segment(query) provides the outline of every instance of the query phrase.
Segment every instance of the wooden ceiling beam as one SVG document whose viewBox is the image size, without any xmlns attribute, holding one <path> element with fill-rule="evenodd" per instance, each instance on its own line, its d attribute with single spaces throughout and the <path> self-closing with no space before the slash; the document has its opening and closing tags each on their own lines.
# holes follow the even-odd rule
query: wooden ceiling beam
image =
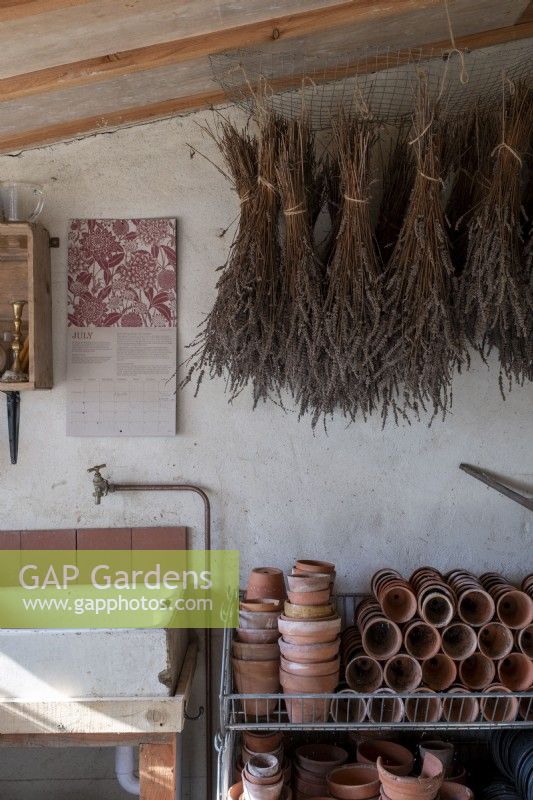
<svg viewBox="0 0 533 800">
<path fill-rule="evenodd" d="M 63 122 L 7 136 L 0 137 L 0 153 L 9 153 L 34 147 L 74 139 L 80 136 L 148 121 L 162 119 L 177 114 L 211 106 L 221 103 L 224 99 L 224 94 L 221 89 L 184 97 L 171 99 L 144 106 L 125 109 L 112 113 Z"/>
<path fill-rule="evenodd" d="M 274 40 L 293 39 L 334 28 L 356 24 L 375 19 L 377 25 L 382 17 L 400 17 L 416 9 L 437 7 L 442 5 L 442 0 L 397 0 L 393 3 L 388 0 L 351 0 L 337 4 L 281 16 L 262 21 L 160 44 L 115 53 L 0 79 L 0 102 L 95 83 L 146 70 L 177 64 L 230 49 L 265 46 Z"/>
<path fill-rule="evenodd" d="M 89 0 L 0 0 L 0 22 L 5 22 L 17 19 L 21 19 L 58 10 L 78 6 L 90 2 Z"/>
<path fill-rule="evenodd" d="M 206 92 L 162 101 L 149 105 L 125 109 L 121 111 L 64 122 L 29 130 L 16 134 L 0 137 L 0 153 L 12 152 L 50 143 L 72 139 L 76 137 L 119 127 L 168 117 L 178 113 L 196 110 L 223 103 L 227 99 L 221 88 Z M 458 37 L 455 42 L 459 48 L 473 50 L 507 43 L 533 37 L 533 21 L 468 36 Z M 411 48 L 429 56 L 450 47 L 448 40 L 441 40 Z M 275 81 L 274 89 L 281 90 L 299 84 L 301 79 L 292 77 L 281 77 Z M 333 79 L 335 74 L 328 76 L 327 69 L 322 76 L 324 80 Z M 390 68 L 390 61 L 384 58 L 382 69 Z M 372 71 L 381 66 L 378 61 L 372 61 Z M 345 74 L 351 74 L 348 66 Z M 401 60 L 394 64 L 400 65 Z"/>
<path fill-rule="evenodd" d="M 533 0 L 532 0 L 526 8 L 518 19 L 516 24 L 520 24 L 529 22 L 533 22 Z"/>
</svg>

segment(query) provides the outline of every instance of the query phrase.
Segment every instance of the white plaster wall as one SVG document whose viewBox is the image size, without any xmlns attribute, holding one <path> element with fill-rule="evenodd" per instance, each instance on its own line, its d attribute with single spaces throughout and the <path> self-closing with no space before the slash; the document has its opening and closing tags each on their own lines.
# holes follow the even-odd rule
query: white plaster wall
<svg viewBox="0 0 533 800">
<path fill-rule="evenodd" d="M 445 569 L 460 565 L 479 571 L 494 567 L 516 577 L 533 568 L 530 513 L 458 471 L 463 460 L 491 468 L 526 486 L 533 486 L 532 385 L 513 391 L 505 403 L 499 393 L 495 363 L 489 370 L 474 358 L 472 369 L 455 380 L 453 411 L 446 421 L 382 429 L 378 420 L 347 426 L 340 416 L 313 436 L 308 423 L 270 404 L 253 411 L 246 392 L 231 406 L 227 405 L 222 381 L 205 382 L 195 400 L 192 386 L 178 396 L 179 434 L 173 439 L 68 439 L 65 435 L 65 277 L 67 225 L 69 217 L 178 217 L 179 359 L 213 301 L 217 267 L 224 262 L 230 236 L 218 237 L 238 213 L 237 199 L 221 175 L 201 156 L 190 157 L 189 142 L 218 163 L 219 157 L 212 143 L 204 138 L 198 125 L 207 115 L 199 114 L 27 152 L 16 157 L 0 156 L 0 178 L 30 178 L 47 184 L 47 200 L 42 220 L 52 234 L 61 237 L 61 248 L 53 251 L 55 389 L 23 396 L 21 412 L 21 437 L 18 466 L 10 466 L 6 431 L 0 440 L 0 502 L 4 528 L 45 528 L 182 523 L 193 527 L 200 547 L 200 506 L 194 499 L 160 495 L 118 495 L 105 498 L 99 508 L 93 504 L 87 466 L 107 462 L 112 479 L 156 482 L 186 480 L 206 486 L 213 502 L 213 546 L 240 548 L 243 578 L 252 565 L 275 564 L 287 569 L 295 555 L 324 558 L 337 562 L 340 588 L 366 588 L 373 569 L 390 563 L 407 572 L 423 562 Z M 22 792 L 0 782 L 0 793 L 5 800 L 66 797 L 46 781 L 60 762 L 74 774 L 76 762 L 54 754 L 33 763 L 28 755 L 0 753 L 0 779 L 30 776 L 34 768 L 42 778 L 33 792 L 29 782 Z M 99 761 L 92 755 L 100 800 L 120 796 L 111 788 L 109 754 Z M 202 775 L 202 758 L 187 759 L 189 775 Z M 91 784 L 74 792 L 78 800 L 97 796 Z M 24 775 L 13 769 L 14 764 L 27 764 Z M 83 776 L 91 770 L 84 755 Z"/>
</svg>

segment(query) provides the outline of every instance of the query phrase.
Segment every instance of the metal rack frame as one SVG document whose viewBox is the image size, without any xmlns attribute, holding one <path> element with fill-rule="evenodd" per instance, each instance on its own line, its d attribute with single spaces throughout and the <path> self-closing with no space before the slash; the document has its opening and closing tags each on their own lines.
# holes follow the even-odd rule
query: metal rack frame
<svg viewBox="0 0 533 800">
<path fill-rule="evenodd" d="M 224 629 L 220 690 L 220 730 L 214 742 L 218 755 L 218 798 L 223 800 L 227 789 L 235 740 L 240 730 L 268 730 L 333 733 L 370 730 L 393 731 L 491 731 L 505 729 L 533 729 L 533 686 L 528 692 L 498 693 L 491 694 L 494 704 L 492 719 L 484 717 L 481 712 L 474 722 L 450 722 L 445 719 L 435 721 L 428 718 L 428 702 L 438 699 L 442 702 L 452 697 L 459 713 L 467 700 L 488 698 L 483 692 L 467 692 L 451 695 L 446 692 L 435 692 L 430 699 L 410 693 L 397 693 L 383 696 L 376 692 L 368 694 L 352 693 L 346 701 L 348 713 L 351 703 L 364 703 L 366 708 L 372 703 L 374 709 L 381 709 L 380 714 L 373 713 L 371 720 L 366 713 L 363 721 L 334 721 L 324 709 L 340 697 L 335 693 L 310 695 L 306 694 L 240 694 L 233 691 L 233 678 L 231 660 L 232 629 Z M 356 607 L 364 595 L 356 594 L 339 594 L 334 598 L 344 627 L 354 621 Z M 518 702 L 520 711 L 515 720 L 506 722 L 497 721 L 498 712 L 513 698 Z M 285 699 L 301 705 L 301 716 L 305 721 L 311 717 L 310 721 L 290 722 L 285 706 Z M 401 700 L 401 718 L 392 722 L 387 719 L 387 705 Z M 265 717 L 253 712 L 253 704 L 263 700 L 271 701 L 272 709 Z M 407 702 L 409 711 L 407 716 L 405 708 Z"/>
</svg>

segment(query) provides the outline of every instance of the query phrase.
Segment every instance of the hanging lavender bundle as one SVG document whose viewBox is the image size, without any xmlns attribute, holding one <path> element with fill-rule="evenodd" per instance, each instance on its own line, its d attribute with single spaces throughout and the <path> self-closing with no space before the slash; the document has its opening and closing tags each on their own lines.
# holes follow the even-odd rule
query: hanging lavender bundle
<svg viewBox="0 0 533 800">
<path fill-rule="evenodd" d="M 504 377 L 510 390 L 514 380 L 519 384 L 532 377 L 533 341 L 531 336 L 533 307 L 532 291 L 524 263 L 520 222 L 523 164 L 529 141 L 533 119 L 533 108 L 529 92 L 524 86 L 518 85 L 512 89 L 511 95 L 504 104 L 501 127 L 501 140 L 491 153 L 494 160 L 490 182 L 470 222 L 467 261 L 461 284 L 461 305 L 469 338 L 485 359 L 494 347 L 498 351 L 500 364 L 499 388 L 504 393 Z"/>
<path fill-rule="evenodd" d="M 342 114 L 334 128 L 335 159 L 339 169 L 340 205 L 335 227 L 336 235 L 328 269 L 328 290 L 325 305 L 325 322 L 328 358 L 325 367 L 325 413 L 331 414 L 338 407 L 349 419 L 354 420 L 359 411 L 365 419 L 375 409 L 378 399 L 378 376 L 381 351 L 386 341 L 382 328 L 382 270 L 373 233 L 370 211 L 371 172 L 370 159 L 377 136 L 375 123 L 361 118 L 349 119 Z"/>
<path fill-rule="evenodd" d="M 452 379 L 454 371 L 463 361 L 463 344 L 452 305 L 454 288 L 453 269 L 445 227 L 442 200 L 443 180 L 439 163 L 444 133 L 430 105 L 425 82 L 422 77 L 419 83 L 411 143 L 415 154 L 416 172 L 413 186 L 401 231 L 387 266 L 386 311 L 389 327 L 389 341 L 383 367 L 383 399 L 382 412 L 384 423 L 390 409 L 398 422 L 398 415 L 408 416 L 409 409 L 418 415 L 421 409 L 430 411 L 434 416 L 440 413 L 444 416 L 452 401 Z"/>
<path fill-rule="evenodd" d="M 316 212 L 317 194 L 315 186 L 314 141 L 307 119 L 297 119 L 288 123 L 280 145 L 276 175 L 283 215 L 283 232 L 281 261 L 283 280 L 282 302 L 283 306 L 283 361 L 286 386 L 292 392 L 301 416 L 311 411 L 313 427 L 322 413 L 323 373 L 324 350 L 322 316 L 324 285 L 324 270 L 314 248 L 313 229 Z"/>
<path fill-rule="evenodd" d="M 415 166 L 412 148 L 409 144 L 410 126 L 401 123 L 394 131 L 390 151 L 387 158 L 382 158 L 383 187 L 379 212 L 375 234 L 379 247 L 382 263 L 387 264 L 398 238 L 403 222 L 405 213 L 412 190 L 415 174 Z"/>
<path fill-rule="evenodd" d="M 281 380 L 279 353 L 281 280 L 279 266 L 280 253 L 278 231 L 279 203 L 274 184 L 281 123 L 271 114 L 260 115 L 259 138 L 250 136 L 247 130 L 241 131 L 225 119 L 215 130 L 205 129 L 215 141 L 225 160 L 240 201 L 240 214 L 238 230 L 231 246 L 229 257 L 217 286 L 216 301 L 193 344 L 194 352 L 188 361 L 189 369 L 182 386 L 190 381 L 194 373 L 198 373 L 197 390 L 205 373 L 212 377 L 224 376 L 227 381 L 230 399 L 234 399 L 247 385 L 252 384 L 254 404 L 278 392 Z"/>
<path fill-rule="evenodd" d="M 229 256 L 217 285 L 217 296 L 213 307 L 207 316 L 196 339 L 190 347 L 194 348 L 193 355 L 187 360 L 188 371 L 180 386 L 185 386 L 197 374 L 197 393 L 205 373 L 211 378 L 224 376 L 228 382 L 231 399 L 248 383 L 252 376 L 250 368 L 251 356 L 256 348 L 252 332 L 251 317 L 255 280 L 255 267 L 250 256 L 251 239 L 257 188 L 257 140 L 246 131 L 240 131 L 231 123 L 225 120 L 214 129 L 206 128 L 206 133 L 213 138 L 223 156 L 229 171 L 228 179 L 232 181 L 240 202 L 240 215 L 238 228 L 230 249 Z"/>
<path fill-rule="evenodd" d="M 493 111 L 476 107 L 470 114 L 456 118 L 448 124 L 450 148 L 456 154 L 450 164 L 453 176 L 453 181 L 446 208 L 446 218 L 448 235 L 450 240 L 452 257 L 456 272 L 459 276 L 463 271 L 467 256 L 468 242 L 468 226 L 479 202 L 480 198 L 488 185 L 487 166 L 490 160 L 490 155 L 497 142 L 496 118 Z"/>
</svg>

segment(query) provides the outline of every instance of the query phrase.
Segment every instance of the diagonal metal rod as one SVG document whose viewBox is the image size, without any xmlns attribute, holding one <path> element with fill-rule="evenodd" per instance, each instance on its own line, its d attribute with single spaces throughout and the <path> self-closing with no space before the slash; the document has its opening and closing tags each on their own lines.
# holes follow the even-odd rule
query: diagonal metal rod
<svg viewBox="0 0 533 800">
<path fill-rule="evenodd" d="M 479 468 L 462 462 L 459 466 L 460 469 L 510 499 L 533 512 L 533 500 L 513 490 L 495 478 L 491 473 Z"/>
</svg>

